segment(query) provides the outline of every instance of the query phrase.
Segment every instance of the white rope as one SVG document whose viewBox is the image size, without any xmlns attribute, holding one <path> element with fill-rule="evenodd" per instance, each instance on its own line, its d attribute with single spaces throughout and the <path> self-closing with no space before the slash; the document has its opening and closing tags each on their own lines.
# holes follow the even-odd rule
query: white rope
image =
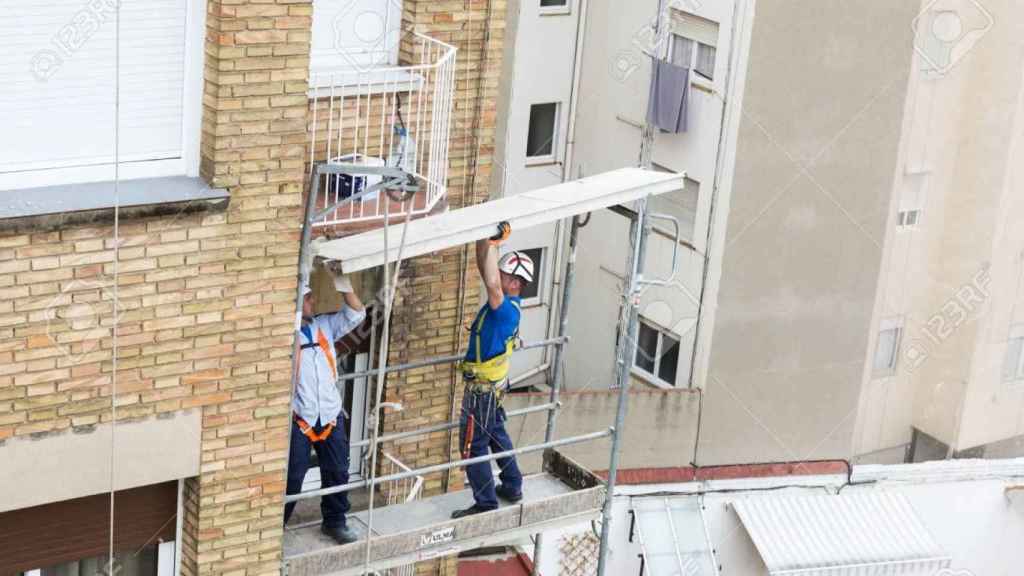
<svg viewBox="0 0 1024 576">
<path fill-rule="evenodd" d="M 391 200 L 386 191 L 382 191 L 386 201 L 384 225 L 384 292 L 385 296 L 384 309 L 384 320 L 376 381 L 373 426 L 370 443 L 370 486 L 367 516 L 367 531 L 363 574 L 370 574 L 373 517 L 379 430 L 382 413 L 382 397 L 389 353 L 391 311 L 400 273 L 407 233 L 413 210 L 411 202 L 407 211 L 396 259 L 393 282 L 389 282 L 388 259 L 389 252 L 388 239 Z"/>
</svg>

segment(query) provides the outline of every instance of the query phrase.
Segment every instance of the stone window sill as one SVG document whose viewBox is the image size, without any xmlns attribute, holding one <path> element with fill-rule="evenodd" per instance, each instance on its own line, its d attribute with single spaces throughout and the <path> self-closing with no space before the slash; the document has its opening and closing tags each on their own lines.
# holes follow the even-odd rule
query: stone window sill
<svg viewBox="0 0 1024 576">
<path fill-rule="evenodd" d="M 115 210 L 115 184 L 109 181 L 53 186 L 0 192 L 0 232 L 41 231 L 74 225 L 107 224 L 113 222 Z M 150 217 L 203 212 L 218 212 L 227 209 L 230 197 L 226 190 L 209 187 L 201 178 L 180 176 L 120 181 L 116 195 L 120 218 Z"/>
</svg>

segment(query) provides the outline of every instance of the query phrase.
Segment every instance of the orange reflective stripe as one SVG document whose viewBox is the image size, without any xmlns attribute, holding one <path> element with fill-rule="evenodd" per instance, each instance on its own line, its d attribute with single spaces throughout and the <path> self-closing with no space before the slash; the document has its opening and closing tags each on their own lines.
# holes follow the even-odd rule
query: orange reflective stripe
<svg viewBox="0 0 1024 576">
<path fill-rule="evenodd" d="M 317 334 L 317 339 L 319 346 L 322 350 L 332 371 L 332 375 L 337 379 L 337 368 L 333 353 L 333 348 L 326 338 L 322 330 L 318 329 Z"/>
<path fill-rule="evenodd" d="M 330 436 L 334 429 L 336 422 L 332 421 L 325 426 L 321 433 L 317 434 L 312 427 L 303 419 L 296 414 L 293 413 L 293 418 L 302 433 L 313 443 L 324 441 Z"/>
</svg>

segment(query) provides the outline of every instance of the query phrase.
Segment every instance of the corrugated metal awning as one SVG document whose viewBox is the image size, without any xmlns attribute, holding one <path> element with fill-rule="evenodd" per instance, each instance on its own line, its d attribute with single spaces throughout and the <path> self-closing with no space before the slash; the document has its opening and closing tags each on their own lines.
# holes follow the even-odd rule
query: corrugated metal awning
<svg viewBox="0 0 1024 576">
<path fill-rule="evenodd" d="M 639 540 L 644 561 L 643 576 L 713 576 L 718 574 L 717 563 L 714 556 L 700 502 L 696 497 L 640 498 L 632 500 L 632 511 L 635 523 L 635 532 Z"/>
<path fill-rule="evenodd" d="M 771 575 L 832 576 L 869 574 L 879 576 L 891 574 L 932 576 L 950 565 L 950 558 L 932 537 L 906 498 L 901 494 L 889 492 L 805 497 L 767 497 L 757 496 L 734 501 L 733 505 Z"/>
</svg>

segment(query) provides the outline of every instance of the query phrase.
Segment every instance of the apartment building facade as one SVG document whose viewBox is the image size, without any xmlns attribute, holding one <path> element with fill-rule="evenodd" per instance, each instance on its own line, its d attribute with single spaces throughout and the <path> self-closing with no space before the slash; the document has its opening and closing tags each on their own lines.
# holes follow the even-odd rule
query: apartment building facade
<svg viewBox="0 0 1024 576">
<path fill-rule="evenodd" d="M 310 163 L 334 158 L 321 137 L 356 138 L 355 128 L 328 124 L 348 118 L 358 93 L 363 127 L 388 116 L 386 107 L 421 107 L 421 157 L 430 167 L 431 187 L 399 210 L 340 214 L 318 224 L 316 234 L 338 236 L 381 225 L 384 214 L 424 213 L 487 198 L 505 12 L 503 2 L 393 2 L 141 0 L 132 2 L 17 3 L 4 33 L 13 47 L 1 60 L 12 92 L 3 95 L 3 115 L 12 125 L 0 138 L 6 157 L 0 172 L 0 314 L 0 482 L 6 495 L 0 510 L 0 572 L 37 575 L 89 570 L 126 574 L 274 574 L 282 568 L 282 513 L 288 440 L 298 247 Z M 409 261 L 395 306 L 390 360 L 456 352 L 462 344 L 461 322 L 477 304 L 477 278 L 461 274 L 466 254 L 455 251 Z M 403 412 L 386 417 L 384 430 L 402 430 L 448 420 L 461 392 L 450 369 L 389 380 L 386 400 L 403 402 Z M 410 466 L 448 461 L 452 439 L 437 434 L 390 448 Z M 455 473 L 426 478 L 426 495 L 462 487 Z M 417 574 L 451 573 L 455 560 L 438 559 L 416 566 Z M 374 277 L 357 278 L 372 302 Z M 371 135 L 382 142 L 387 135 L 378 127 Z M 391 139 L 374 156 L 385 158 Z"/>
<path fill-rule="evenodd" d="M 679 272 L 670 287 L 652 287 L 644 293 L 633 383 L 650 393 L 686 390 L 673 431 L 698 449 L 654 456 L 648 466 L 839 458 L 888 463 L 986 453 L 993 457 L 1016 454 L 1020 334 L 1016 326 L 1020 241 L 1012 231 L 1020 213 L 1013 193 L 1020 72 L 1016 6 L 1005 2 L 900 2 L 868 7 L 816 2 L 642 2 L 625 11 L 613 2 L 579 0 L 556 12 L 522 1 L 515 33 L 517 49 L 506 64 L 516 70 L 508 101 L 523 121 L 509 124 L 504 155 L 512 194 L 537 179 L 593 173 L 638 162 L 654 56 L 691 68 L 687 132 L 655 134 L 653 168 L 687 173 L 688 190 L 653 205 L 651 210 L 678 217 L 684 231 Z M 601 312 L 575 315 L 566 380 L 571 391 L 607 390 L 619 331 L 599 321 L 620 309 L 626 220 L 596 213 L 576 275 L 583 288 L 572 309 Z M 645 267 L 652 278 L 668 277 L 673 250 L 669 223 L 660 220 Z M 530 142 L 554 141 L 548 163 L 532 164 Z M 533 80 L 553 76 L 546 65 L 561 66 L 560 80 L 578 75 L 574 84 Z M 572 63 L 558 59 L 569 38 L 576 39 Z M 601 455 L 576 453 L 590 464 L 602 468 Z M 664 423 L 665 408 L 652 401 L 653 419 Z"/>
</svg>

